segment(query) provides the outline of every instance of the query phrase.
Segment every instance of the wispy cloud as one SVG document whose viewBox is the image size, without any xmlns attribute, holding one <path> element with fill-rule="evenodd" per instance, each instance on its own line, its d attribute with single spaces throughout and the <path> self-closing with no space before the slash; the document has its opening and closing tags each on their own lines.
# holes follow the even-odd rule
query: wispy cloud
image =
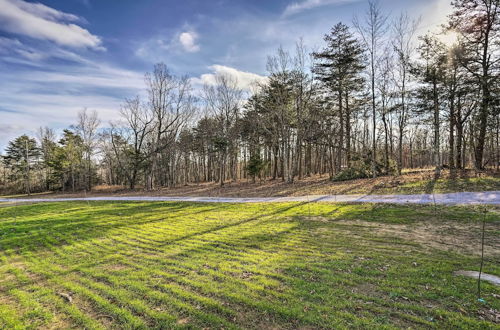
<svg viewBox="0 0 500 330">
<path fill-rule="evenodd" d="M 56 45 L 49 44 L 38 45 L 38 47 L 34 47 L 26 44 L 17 39 L 13 39 L 2 37 L 0 37 L 0 62 L 4 62 L 14 64 L 21 64 L 32 67 L 43 67 L 47 65 L 44 61 L 54 59 L 62 60 L 65 62 L 69 62 L 81 64 L 84 64 L 88 62 L 85 58 L 70 50 L 62 48 Z"/>
<path fill-rule="evenodd" d="M 361 0 L 304 0 L 299 2 L 294 2 L 288 5 L 283 12 L 283 16 L 288 16 L 296 14 L 306 10 L 329 5 L 333 5 L 342 4 L 360 1 Z"/>
<path fill-rule="evenodd" d="M 15 39 L 11 39 L 3 37 L 0 37 L 0 55 L 2 56 L 1 60 L 8 62 L 15 62 L 19 63 L 21 58 L 30 62 L 35 62 L 39 61 L 45 57 L 45 55 L 31 47 L 22 44 L 19 40 Z"/>
<path fill-rule="evenodd" d="M 8 65 L 0 65 L 0 74 L 3 78 L 0 82 L 0 123 L 5 125 L 0 127 L 0 150 L 11 139 L 18 135 L 25 133 L 33 135 L 39 126 L 50 126 L 56 129 L 60 129 L 74 123 L 77 112 L 86 107 L 93 110 L 97 110 L 101 119 L 105 122 L 116 118 L 120 105 L 126 97 L 132 97 L 139 94 L 145 96 L 143 91 L 145 86 L 143 73 L 124 69 L 104 63 L 89 60 L 71 52 L 55 48 L 43 52 L 43 56 L 32 59 L 25 59 L 15 71 L 10 71 Z M 33 51 L 30 47 L 22 45 L 19 41 L 7 39 L 0 39 L 0 51 L 4 43 L 11 46 L 10 50 L 13 54 L 5 56 L 0 52 L 0 60 L 6 61 L 18 57 L 21 61 L 23 57 L 18 55 L 21 51 Z M 54 58 L 63 56 L 72 59 L 56 65 L 48 65 Z"/>
<path fill-rule="evenodd" d="M 56 10 L 39 3 L 26 2 L 22 0 L 0 0 L 0 30 L 17 35 L 25 36 L 36 39 L 51 41 L 64 46 L 84 48 L 99 49 L 104 50 L 101 39 L 75 23 L 84 22 L 83 19 L 75 15 Z"/>
<path fill-rule="evenodd" d="M 14 4 L 19 8 L 26 12 L 30 13 L 33 15 L 46 19 L 54 21 L 59 20 L 78 22 L 81 21 L 83 22 L 86 21 L 82 18 L 72 14 L 62 12 L 42 4 L 38 3 L 26 2 L 22 0 L 10 0 L 10 2 Z"/>
</svg>

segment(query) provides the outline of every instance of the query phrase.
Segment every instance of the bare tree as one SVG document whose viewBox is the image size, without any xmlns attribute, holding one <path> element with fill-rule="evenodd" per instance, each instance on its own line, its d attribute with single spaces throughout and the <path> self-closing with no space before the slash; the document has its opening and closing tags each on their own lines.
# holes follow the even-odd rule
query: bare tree
<svg viewBox="0 0 500 330">
<path fill-rule="evenodd" d="M 54 151 L 56 144 L 56 137 L 55 133 L 53 129 L 48 127 L 40 127 L 38 131 L 38 135 L 37 137 L 39 141 L 41 153 L 43 159 L 44 165 L 44 173 L 45 189 L 50 191 L 51 172 L 51 168 L 50 164 L 54 157 Z"/>
<path fill-rule="evenodd" d="M 387 173 L 389 169 L 389 143 L 392 133 L 389 126 L 389 119 L 391 107 L 391 96 L 393 93 L 392 77 L 393 73 L 393 66 L 394 62 L 390 54 L 389 50 L 386 50 L 386 54 L 381 60 L 379 64 L 380 70 L 380 74 L 377 85 L 380 96 L 381 105 L 380 106 L 381 118 L 384 129 L 384 166 Z"/>
<path fill-rule="evenodd" d="M 450 29 L 459 33 L 459 43 L 462 49 L 461 55 L 459 59 L 464 68 L 470 72 L 475 78 L 480 88 L 481 92 L 478 117 L 479 126 L 474 151 L 476 169 L 480 170 L 484 168 L 483 160 L 487 129 L 491 111 L 494 105 L 494 97 L 492 94 L 492 87 L 499 76 L 500 66 L 500 58 L 498 55 L 498 45 L 500 41 L 500 0 L 454 0 L 452 4 L 454 8 L 454 12 L 450 17 Z"/>
<path fill-rule="evenodd" d="M 154 135 L 150 142 L 150 149 L 152 160 L 148 179 L 147 188 L 152 190 L 155 179 L 161 184 L 173 185 L 175 177 L 173 166 L 175 162 L 174 155 L 170 154 L 168 158 L 169 163 L 166 168 L 166 178 L 162 181 L 160 175 L 161 173 L 159 165 L 162 152 L 173 146 L 176 138 L 180 130 L 194 112 L 194 98 L 191 92 L 190 80 L 186 77 L 179 78 L 171 74 L 166 65 L 162 63 L 154 65 L 153 73 L 147 73 L 145 78 L 149 96 L 149 106 L 155 123 Z"/>
<path fill-rule="evenodd" d="M 409 117 L 408 102 L 408 97 L 409 91 L 408 87 L 410 78 L 411 60 L 414 50 L 414 41 L 415 35 L 420 19 L 410 19 L 407 13 L 403 13 L 393 21 L 392 26 L 393 37 L 392 45 L 395 55 L 395 67 L 393 81 L 399 95 L 399 101 L 395 108 L 398 131 L 398 155 L 397 160 L 398 174 L 400 174 L 403 166 L 403 140 Z"/>
<path fill-rule="evenodd" d="M 84 156 L 86 164 L 86 180 L 87 190 L 91 191 L 92 187 L 92 158 L 96 149 L 98 142 L 98 134 L 97 130 L 100 124 L 97 112 L 95 110 L 89 112 L 86 108 L 78 113 L 78 117 L 77 124 L 75 128 L 76 132 L 81 138 L 83 143 L 84 151 Z"/>
<path fill-rule="evenodd" d="M 232 137 L 232 127 L 237 120 L 242 100 L 242 91 L 238 86 L 236 78 L 225 74 L 215 74 L 215 84 L 211 85 L 205 84 L 203 88 L 203 94 L 205 102 L 207 108 L 215 117 L 219 124 L 220 133 L 217 140 L 216 147 L 220 154 L 219 163 L 219 176 L 220 186 L 224 185 L 227 157 L 233 142 Z"/>
<path fill-rule="evenodd" d="M 293 162 L 294 154 L 294 149 L 292 146 L 296 137 L 292 128 L 292 124 L 296 114 L 293 110 L 294 102 L 294 98 L 292 85 L 293 75 L 293 60 L 288 52 L 280 46 L 277 51 L 276 55 L 268 57 L 267 65 L 267 69 L 270 75 L 269 102 L 270 100 L 269 108 L 272 113 L 272 117 L 276 122 L 275 146 L 276 148 L 275 153 L 280 153 L 281 157 L 281 173 L 283 181 L 292 183 L 294 179 Z"/>
<path fill-rule="evenodd" d="M 375 84 L 377 71 L 377 63 L 379 59 L 378 49 L 380 48 L 383 41 L 383 38 L 388 28 L 387 25 L 387 20 L 388 16 L 383 14 L 378 1 L 374 0 L 369 0 L 368 4 L 369 6 L 363 24 L 355 16 L 353 24 L 358 31 L 369 53 L 369 64 L 370 70 L 369 74 L 371 83 L 372 127 L 372 167 L 373 177 L 376 177 L 376 88 Z"/>
<path fill-rule="evenodd" d="M 123 169 L 127 176 L 130 189 L 134 189 L 137 181 L 139 172 L 144 166 L 149 156 L 145 147 L 145 143 L 154 129 L 153 122 L 153 118 L 151 114 L 141 103 L 139 97 L 131 99 L 126 99 L 125 103 L 120 110 L 120 114 L 123 120 L 118 123 L 111 123 L 111 128 L 110 137 L 114 154 L 119 165 Z M 120 140 L 116 141 L 119 136 Z"/>
<path fill-rule="evenodd" d="M 313 89 L 312 79 L 307 70 L 312 64 L 307 61 L 311 59 L 307 55 L 307 49 L 302 38 L 296 43 L 296 50 L 294 59 L 294 76 L 295 104 L 297 125 L 297 138 L 295 155 L 294 175 L 297 175 L 299 180 L 302 179 L 303 171 L 303 142 L 306 135 L 306 130 L 308 129 L 305 124 L 314 90 Z"/>
</svg>

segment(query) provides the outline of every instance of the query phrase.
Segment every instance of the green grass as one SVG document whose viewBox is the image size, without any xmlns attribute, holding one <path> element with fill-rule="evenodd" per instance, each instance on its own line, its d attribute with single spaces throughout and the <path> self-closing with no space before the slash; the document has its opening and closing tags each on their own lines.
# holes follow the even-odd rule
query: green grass
<svg viewBox="0 0 500 330">
<path fill-rule="evenodd" d="M 490 176 L 491 177 L 473 178 L 459 178 L 451 179 L 451 178 L 432 180 L 434 179 L 428 179 L 415 182 L 405 183 L 395 187 L 384 189 L 386 188 L 381 189 L 379 193 L 405 194 L 436 193 L 444 193 L 468 191 L 472 192 L 479 191 L 496 191 L 500 190 L 500 177 L 496 177 Z"/>
<path fill-rule="evenodd" d="M 480 261 L 477 255 L 463 254 L 453 249 L 438 249 L 416 239 L 412 240 L 377 231 L 386 227 L 410 230 L 422 225 L 449 223 L 476 229 L 484 212 L 481 208 L 414 206 L 347 205 L 318 203 L 233 204 L 99 202 L 83 203 L 49 203 L 0 208 L 0 328 L 10 329 L 63 328 L 123 328 L 127 329 L 212 328 L 304 328 L 392 328 L 409 327 L 498 329 L 498 325 L 480 317 L 483 311 L 500 309 L 499 288 L 483 282 L 483 293 L 486 303 L 477 302 L 475 280 L 451 275 L 456 269 L 476 270 Z M 498 209 L 488 208 L 488 236 L 499 234 Z M 500 261 L 497 253 L 486 257 L 485 272 L 500 275 Z M 73 301 L 69 303 L 60 293 L 72 295 Z"/>
<path fill-rule="evenodd" d="M 49 191 L 45 192 L 32 193 L 29 195 L 25 193 L 20 194 L 16 194 L 4 195 L 0 194 L 0 197 L 3 198 L 18 198 L 35 197 L 42 196 L 54 193 L 52 192 L 47 192 Z"/>
</svg>

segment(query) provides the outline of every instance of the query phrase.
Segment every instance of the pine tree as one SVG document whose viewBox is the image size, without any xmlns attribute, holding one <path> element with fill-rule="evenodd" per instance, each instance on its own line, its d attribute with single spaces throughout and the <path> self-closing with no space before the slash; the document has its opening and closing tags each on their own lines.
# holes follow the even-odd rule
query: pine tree
<svg viewBox="0 0 500 330">
<path fill-rule="evenodd" d="M 37 164 L 41 154 L 40 149 L 35 139 L 31 138 L 26 135 L 22 135 L 9 143 L 6 149 L 6 154 L 4 158 L 4 163 L 12 169 L 16 178 L 22 178 L 24 182 L 25 191 L 28 195 L 32 193 L 31 184 L 31 171 Z"/>
<path fill-rule="evenodd" d="M 323 83 L 323 87 L 329 97 L 333 97 L 336 101 L 336 116 L 339 121 L 339 136 L 337 160 L 337 171 L 340 170 L 342 163 L 342 152 L 345 151 L 347 164 L 349 165 L 351 158 L 350 141 L 351 143 L 351 122 L 352 108 L 349 102 L 352 94 L 360 90 L 364 80 L 361 76 L 361 72 L 365 68 L 364 59 L 364 51 L 360 43 L 354 36 L 347 25 L 339 23 L 332 28 L 329 34 L 324 35 L 324 40 L 327 44 L 325 48 L 320 52 L 312 54 L 316 60 L 313 70 L 319 80 Z"/>
</svg>

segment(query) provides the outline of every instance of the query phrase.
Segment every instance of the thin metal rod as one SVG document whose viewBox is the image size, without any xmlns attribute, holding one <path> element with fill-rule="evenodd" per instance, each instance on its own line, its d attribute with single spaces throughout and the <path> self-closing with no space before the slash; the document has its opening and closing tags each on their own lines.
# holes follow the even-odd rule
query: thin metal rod
<svg viewBox="0 0 500 330">
<path fill-rule="evenodd" d="M 485 233 L 486 213 L 487 211 L 485 210 L 484 212 L 482 224 L 482 229 L 481 248 L 481 261 L 478 279 L 478 299 L 481 299 L 481 277 L 483 268 L 484 260 L 484 245 Z"/>
</svg>

